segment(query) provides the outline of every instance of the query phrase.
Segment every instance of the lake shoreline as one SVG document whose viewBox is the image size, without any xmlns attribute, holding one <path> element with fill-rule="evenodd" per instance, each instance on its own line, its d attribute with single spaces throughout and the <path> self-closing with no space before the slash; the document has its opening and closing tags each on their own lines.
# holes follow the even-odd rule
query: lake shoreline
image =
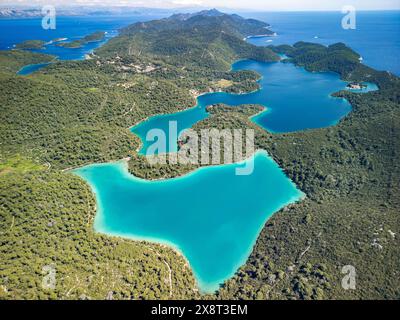
<svg viewBox="0 0 400 320">
<path fill-rule="evenodd" d="M 98 204 L 95 218 L 94 227 L 95 231 L 110 236 L 114 236 L 139 242 L 152 243 L 168 246 L 185 258 L 195 276 L 197 284 L 201 292 L 208 293 L 218 290 L 218 288 L 213 287 L 210 289 L 204 287 L 204 281 L 197 275 L 195 269 L 186 257 L 184 251 L 180 245 L 168 240 L 156 237 L 140 236 L 136 236 L 128 232 L 117 232 L 110 229 L 101 224 L 104 214 L 104 210 L 101 205 L 99 194 L 90 182 L 83 179 L 90 185 Z M 254 239 L 251 246 L 242 254 L 244 258 L 240 260 L 240 265 L 244 264 L 253 250 L 257 239 L 266 222 L 277 212 L 295 203 L 302 201 L 306 196 L 287 176 L 285 172 L 265 150 L 256 150 L 246 161 L 252 157 L 256 158 L 258 154 L 262 153 L 276 165 L 284 176 L 292 183 L 295 189 L 302 194 L 296 197 L 292 197 L 285 202 L 279 205 L 270 213 L 269 213 L 264 221 L 259 227 L 258 232 L 254 235 Z M 146 183 L 156 183 L 171 182 L 189 178 L 202 171 L 215 167 L 223 167 L 229 164 L 205 166 L 198 167 L 188 172 L 183 175 L 172 178 L 151 180 L 138 178 L 128 171 L 128 165 L 129 157 L 123 160 L 124 175 L 134 180 L 139 180 Z M 166 113 L 170 115 L 177 113 L 188 111 L 195 108 L 200 105 L 199 97 L 208 93 L 200 94 L 194 97 L 197 103 L 192 107 L 173 113 Z M 136 125 L 132 125 L 129 129 L 132 133 L 139 137 L 143 144 L 142 137 L 132 131 L 133 128 L 153 117 L 158 117 L 163 115 L 161 113 L 156 115 L 147 117 L 147 119 L 139 121 Z M 249 117 L 251 119 L 267 111 L 266 107 L 262 105 L 265 109 Z M 235 272 L 229 277 L 225 278 L 225 280 L 231 277 L 237 271 L 238 267 L 235 267 Z M 252 122 L 264 129 L 264 127 L 254 121 Z M 262 86 L 254 92 L 263 90 Z M 237 165 L 243 161 L 230 164 Z M 106 162 L 105 165 L 111 164 Z M 239 96 L 244 94 L 236 94 Z M 101 165 L 95 164 L 91 166 Z"/>
<path fill-rule="evenodd" d="M 218 280 L 218 286 L 213 282 L 208 281 L 195 270 L 200 267 L 194 268 L 184 248 L 180 244 L 168 239 L 158 237 L 146 236 L 140 236 L 124 231 L 116 231 L 107 227 L 105 223 L 105 208 L 96 186 L 85 178 L 78 172 L 73 172 L 89 184 L 92 193 L 96 199 L 96 212 L 95 219 L 93 224 L 95 232 L 109 236 L 116 237 L 138 242 L 149 243 L 154 243 L 165 246 L 173 250 L 183 257 L 194 274 L 198 288 L 202 294 L 214 293 L 223 282 L 233 276 L 239 267 L 245 263 L 253 249 L 260 232 L 263 228 L 266 222 L 277 212 L 289 206 L 304 200 L 305 194 L 300 190 L 296 186 L 286 175 L 285 173 L 265 150 L 259 149 L 241 162 L 234 163 L 200 167 L 182 176 L 170 179 L 166 179 L 159 181 L 151 181 L 139 178 L 131 174 L 128 170 L 127 161 L 123 161 L 114 162 L 114 164 L 118 164 L 117 169 L 121 177 L 130 181 L 138 183 L 149 183 L 156 184 L 190 182 L 197 175 L 207 175 L 217 171 L 218 167 L 226 169 L 228 165 L 230 170 L 249 161 L 266 161 L 274 167 L 293 189 L 297 194 L 276 205 L 276 208 L 268 209 L 264 222 L 258 227 L 258 231 L 252 238 L 250 242 L 251 246 L 241 253 L 241 257 L 235 264 L 234 271 L 225 271 L 230 274 Z M 86 169 L 90 170 L 92 168 L 106 167 L 113 163 L 108 162 L 103 164 L 93 164 Z M 265 168 L 258 166 L 259 170 L 263 171 Z M 86 168 L 81 168 L 81 172 L 85 172 Z"/>
</svg>

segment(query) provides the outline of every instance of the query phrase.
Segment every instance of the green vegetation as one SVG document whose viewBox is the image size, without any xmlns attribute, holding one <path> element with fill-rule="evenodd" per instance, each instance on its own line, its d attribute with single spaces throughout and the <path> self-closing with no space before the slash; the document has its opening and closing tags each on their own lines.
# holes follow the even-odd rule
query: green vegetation
<svg viewBox="0 0 400 320">
<path fill-rule="evenodd" d="M 243 41 L 244 36 L 258 33 L 260 24 L 232 16 L 214 15 L 183 16 L 132 25 L 95 52 L 91 60 L 57 62 L 27 78 L 14 74 L 23 65 L 51 57 L 18 50 L 0 52 L 0 178 L 0 298 L 5 299 L 66 299 L 105 298 L 138 299 L 199 298 L 193 276 L 184 259 L 173 250 L 159 245 L 125 240 L 94 233 L 92 224 L 95 213 L 95 199 L 88 186 L 79 178 L 62 170 L 91 163 L 131 157 L 129 168 L 135 175 L 151 179 L 177 176 L 192 170 L 193 166 L 152 166 L 134 151 L 139 147 L 139 139 L 131 134 L 127 128 L 152 115 L 179 111 L 194 106 L 196 94 L 208 91 L 244 92 L 258 89 L 257 74 L 251 71 L 231 72 L 230 65 L 237 58 L 251 58 L 272 61 L 278 60 L 277 52 L 286 53 L 293 62 L 313 71 L 328 70 L 338 72 L 345 80 L 377 82 L 380 91 L 361 94 L 344 91 L 334 94 L 350 100 L 354 111 L 336 127 L 286 134 L 269 134 L 248 119 L 261 110 L 260 106 L 231 107 L 220 105 L 209 107 L 210 117 L 195 125 L 194 129 L 234 127 L 255 128 L 257 147 L 268 151 L 296 184 L 307 194 L 307 199 L 278 212 L 267 222 L 247 263 L 217 293 L 206 298 L 263 299 L 371 299 L 396 299 L 400 298 L 399 257 L 400 166 L 398 162 L 400 142 L 399 79 L 389 73 L 376 71 L 359 63 L 357 54 L 342 44 L 327 47 L 304 43 L 288 46 L 257 48 Z M 351 264 L 357 268 L 357 291 L 341 289 L 341 267 Z M 57 273 L 56 290 L 42 289 L 43 266 L 54 266 Z"/>
<path fill-rule="evenodd" d="M 101 31 L 98 31 L 86 36 L 83 38 L 79 40 L 75 40 L 70 42 L 62 42 L 55 44 L 58 46 L 68 48 L 80 48 L 86 44 L 92 42 L 100 41 L 104 38 L 105 34 L 105 33 Z"/>
<path fill-rule="evenodd" d="M 366 104 L 360 101 L 353 104 L 356 110 L 337 127 L 280 135 L 271 135 L 259 128 L 256 137 L 257 147 L 267 150 L 286 172 L 307 195 L 307 199 L 278 212 L 267 222 L 247 263 L 240 270 L 235 277 L 227 282 L 216 296 L 222 299 L 370 299 L 398 299 L 400 284 L 395 270 L 399 270 L 399 241 L 397 237 L 399 230 L 399 165 L 395 162 L 398 156 L 400 128 L 397 124 L 400 117 L 398 105 L 386 100 L 384 104 L 389 110 L 385 115 L 380 111 L 381 102 L 376 101 Z M 254 126 L 247 117 L 232 109 L 231 114 L 225 112 L 209 118 L 196 126 L 222 128 L 234 125 L 244 128 Z M 344 291 L 341 286 L 341 267 L 351 264 L 357 268 L 357 290 Z M 382 129 L 382 123 L 387 123 L 387 127 Z M 392 118 L 392 112 L 396 110 L 396 116 Z"/>
<path fill-rule="evenodd" d="M 113 57 L 117 54 L 121 56 L 139 56 L 146 55 L 176 67 L 180 67 L 192 72 L 223 71 L 230 70 L 232 61 L 245 58 L 266 61 L 276 61 L 280 58 L 268 48 L 255 46 L 243 41 L 243 37 L 254 34 L 259 34 L 261 27 L 266 33 L 266 29 L 262 28 L 267 25 L 263 23 L 256 24 L 253 20 L 238 19 L 235 15 L 210 16 L 203 14 L 183 20 L 179 16 L 172 16 L 171 18 L 135 24 L 121 30 L 121 36 L 112 39 L 104 46 L 96 51 L 100 56 Z M 193 78 L 200 77 L 196 74 L 192 74 Z"/>
<path fill-rule="evenodd" d="M 15 48 L 18 49 L 42 49 L 45 44 L 45 41 L 39 40 L 28 40 L 26 41 L 25 41 L 16 45 Z"/>
<path fill-rule="evenodd" d="M 88 35 L 83 38 L 83 41 L 88 42 L 92 42 L 99 41 L 103 39 L 105 35 L 105 32 L 101 31 L 97 31 L 93 33 Z"/>
<path fill-rule="evenodd" d="M 400 281 L 396 270 L 400 269 L 399 229 L 400 223 L 398 213 L 400 209 L 400 166 L 398 162 L 400 147 L 400 130 L 399 79 L 386 72 L 379 72 L 364 66 L 350 54 L 347 63 L 348 73 L 341 73 L 342 78 L 376 82 L 380 87 L 380 91 L 360 94 L 343 91 L 334 94 L 350 100 L 354 111 L 336 127 L 286 134 L 269 134 L 249 120 L 250 116 L 260 111 L 260 107 L 254 106 L 231 107 L 220 105 L 209 107 L 210 117 L 195 125 L 194 129 L 198 131 L 203 128 L 254 128 L 256 132 L 256 143 L 258 148 L 267 150 L 291 178 L 307 196 L 306 200 L 277 212 L 266 224 L 248 261 L 238 272 L 234 278 L 226 282 L 216 295 L 207 298 L 237 299 L 398 299 L 400 295 Z M 135 158 L 130 165 L 131 172 L 149 178 L 159 178 L 185 174 L 195 167 L 173 165 L 158 167 L 145 165 L 145 160 Z M 342 275 L 341 270 L 344 265 L 352 265 L 356 268 L 357 290 L 344 290 L 341 286 Z M 323 57 L 325 63 L 310 59 L 311 66 L 320 65 L 322 70 L 336 71 L 343 68 L 336 64 L 338 56 Z M 302 60 L 314 55 L 312 44 L 304 44 L 311 49 L 302 51 Z M 351 49 L 340 44 L 333 46 L 347 52 Z M 298 56 L 292 48 L 291 58 L 295 60 Z M 308 70 L 312 67 L 307 64 L 303 64 Z M 331 70 L 329 66 L 335 66 L 336 70 Z"/>
<path fill-rule="evenodd" d="M 400 128 L 399 79 L 385 72 L 378 72 L 363 65 L 356 61 L 356 56 L 341 44 L 320 50 L 340 49 L 337 54 L 321 55 L 321 61 L 315 58 L 315 48 L 320 45 L 296 44 L 289 54 L 295 62 L 315 71 L 327 70 L 340 71 L 342 78 L 377 82 L 381 89 L 364 95 L 343 91 L 335 94 L 350 100 L 354 111 L 336 127 L 287 134 L 271 135 L 261 131 L 257 137 L 257 146 L 268 151 L 292 179 L 307 195 L 307 199 L 299 204 L 291 206 L 274 215 L 265 226 L 249 259 L 233 279 L 229 280 L 217 295 L 221 298 L 261 299 L 398 299 L 400 295 L 400 282 L 397 272 L 400 268 L 399 230 L 400 192 L 400 167 L 398 162 L 400 147 Z M 354 265 L 357 273 L 357 290 L 346 290 L 341 287 L 341 268 L 346 265 Z M 345 56 L 344 65 L 337 64 Z"/>
<path fill-rule="evenodd" d="M 286 45 L 274 47 L 269 47 L 272 51 L 286 54 L 290 58 L 284 61 L 291 62 L 297 65 L 306 67 L 305 69 L 312 72 L 317 71 L 332 71 L 338 73 L 343 80 L 357 82 L 367 81 L 376 83 L 380 89 L 391 88 L 393 91 L 393 83 L 398 83 L 398 78 L 390 73 L 382 71 L 377 71 L 363 64 L 359 60 L 360 56 L 355 52 L 344 44 L 340 43 L 334 44 L 327 47 L 319 44 L 299 42 L 292 47 Z"/>
<path fill-rule="evenodd" d="M 264 107 L 255 105 L 245 105 L 232 107 L 222 104 L 219 104 L 207 107 L 207 111 L 212 116 L 196 124 L 192 129 L 196 131 L 201 139 L 200 129 L 215 128 L 222 130 L 226 128 L 241 128 L 245 129 L 248 127 L 260 130 L 260 128 L 246 119 L 264 110 Z M 143 155 L 132 154 L 131 159 L 129 162 L 129 171 L 134 175 L 141 178 L 151 180 L 162 179 L 166 179 L 184 175 L 200 167 L 200 164 L 190 164 L 186 165 L 180 164 L 170 164 L 168 157 L 166 160 L 168 164 L 150 164 Z M 243 154 L 245 159 L 245 142 L 243 142 Z M 223 159 L 223 151 L 221 151 L 221 159 Z M 243 123 L 243 119 L 245 119 L 245 126 Z M 184 142 L 188 142 L 183 139 Z"/>
<path fill-rule="evenodd" d="M 19 70 L 24 66 L 31 64 L 45 63 L 54 60 L 54 56 L 43 54 L 34 53 L 21 50 L 12 50 L 6 51 L 0 50 L 0 72 L 8 72 L 15 73 Z"/>
<path fill-rule="evenodd" d="M 51 170 L 47 171 L 33 171 L 21 173 L 17 172 L 1 173 L 0 196 L 0 254 L 1 258 L 0 281 L 0 298 L 5 299 L 168 299 L 179 299 L 197 296 L 191 271 L 184 259 L 171 249 L 159 245 L 135 242 L 109 237 L 94 233 L 92 225 L 95 212 L 95 201 L 88 186 L 76 176 Z M 47 266 L 54 267 L 56 274 L 55 289 L 47 289 L 41 285 L 44 278 L 48 273 Z"/>
<path fill-rule="evenodd" d="M 225 78 L 231 85 L 230 90 L 243 90 L 248 86 L 253 87 L 258 76 L 251 72 L 232 72 L 227 68 L 212 70 L 205 67 L 183 68 L 166 63 L 154 55 L 104 57 L 96 54 L 91 60 L 56 62 L 28 77 L 15 76 L 16 68 L 9 68 L 20 57 L 18 67 L 28 63 L 40 56 L 33 53 L 16 50 L 2 54 L 0 64 L 1 123 L 0 127 L 1 181 L 1 211 L 0 240 L 3 244 L 0 253 L 2 263 L 0 274 L 1 297 L 7 299 L 13 298 L 72 299 L 89 297 L 103 299 L 111 295 L 115 298 L 197 298 L 193 275 L 183 259 L 174 250 L 151 244 L 122 240 L 95 234 L 92 225 L 95 209 L 94 197 L 89 188 L 81 179 L 61 170 L 96 162 L 108 161 L 134 155 L 140 140 L 129 132 L 128 127 L 154 114 L 179 111 L 193 106 L 195 102 L 193 90 L 200 92 L 220 89 L 218 81 Z M 42 267 L 52 264 L 56 266 L 58 281 L 55 290 L 42 289 Z M 227 56 L 223 66 L 229 66 L 234 60 Z M 171 268 L 172 284 L 168 281 Z M 23 153 L 24 159 L 18 158 Z"/>
<path fill-rule="evenodd" d="M 158 23 L 152 25 L 160 31 L 160 28 L 177 29 L 192 27 L 205 27 L 212 31 L 221 29 L 225 32 L 230 33 L 240 38 L 256 35 L 272 35 L 274 32 L 268 29 L 270 25 L 261 21 L 253 19 L 245 19 L 239 15 L 233 14 L 231 15 L 223 13 L 215 9 L 211 10 L 206 10 L 190 14 L 176 14 L 167 19 L 168 25 L 157 22 Z M 128 31 L 135 28 L 135 25 L 132 26 L 125 29 Z"/>
<path fill-rule="evenodd" d="M 17 154 L 18 155 L 5 159 L 4 160 L 0 158 L 0 175 L 5 174 L 11 172 L 17 172 L 22 173 L 39 170 L 43 170 L 44 168 L 45 167 L 37 163 L 35 163 L 28 159 L 23 158 L 22 156 Z"/>
<path fill-rule="evenodd" d="M 67 42 L 61 42 L 56 44 L 57 46 L 67 48 L 81 48 L 85 43 L 80 40 L 73 40 L 75 41 Z"/>
</svg>

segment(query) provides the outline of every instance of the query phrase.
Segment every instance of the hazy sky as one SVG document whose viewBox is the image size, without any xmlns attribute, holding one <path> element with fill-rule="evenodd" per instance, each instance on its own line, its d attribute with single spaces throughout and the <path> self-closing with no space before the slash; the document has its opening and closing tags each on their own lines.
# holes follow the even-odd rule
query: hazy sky
<svg viewBox="0 0 400 320">
<path fill-rule="evenodd" d="M 47 4 L 60 5 L 74 4 L 85 5 L 109 5 L 147 7 L 169 8 L 174 7 L 193 7 L 197 6 L 208 7 L 232 8 L 269 10 L 340 10 L 345 5 L 351 5 L 360 10 L 400 9 L 400 0 L 317 0 L 16 0 L 12 1 L 8 0 L 0 0 L 0 5 L 4 6 L 27 5 L 31 6 L 36 4 L 39 5 Z"/>
</svg>

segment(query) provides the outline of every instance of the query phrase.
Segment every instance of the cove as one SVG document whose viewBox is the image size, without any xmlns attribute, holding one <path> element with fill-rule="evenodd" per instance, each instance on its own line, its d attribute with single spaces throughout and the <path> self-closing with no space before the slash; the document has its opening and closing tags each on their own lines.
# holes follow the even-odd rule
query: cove
<svg viewBox="0 0 400 320">
<path fill-rule="evenodd" d="M 184 176 L 168 180 L 150 181 L 140 179 L 130 174 L 125 161 L 111 163 L 90 165 L 72 171 L 89 183 L 96 196 L 97 204 L 97 212 L 93 226 L 97 232 L 139 240 L 151 241 L 169 245 L 181 252 L 188 261 L 193 271 L 201 292 L 213 292 L 227 279 L 233 276 L 239 267 L 244 264 L 250 254 L 258 236 L 266 221 L 275 212 L 287 205 L 301 199 L 304 195 L 284 173 L 265 151 L 258 151 L 248 161 L 254 160 L 254 170 L 251 175 L 239 176 L 235 174 L 235 169 L 246 164 L 245 162 L 218 166 L 204 167 Z"/>
<path fill-rule="evenodd" d="M 196 107 L 172 114 L 154 116 L 132 128 L 131 131 L 140 137 L 143 143 L 140 153 L 145 155 L 147 148 L 154 142 L 145 140 L 147 134 L 152 128 L 162 129 L 167 135 L 168 141 L 168 126 L 170 121 L 177 121 L 178 131 L 191 128 L 195 123 L 209 117 L 205 107 L 213 104 L 222 103 L 232 106 L 244 104 L 259 104 L 267 107 L 266 111 L 252 118 L 252 120 L 263 128 L 273 133 L 283 133 L 316 128 L 328 127 L 336 124 L 351 111 L 351 104 L 345 99 L 332 97 L 331 94 L 341 90 L 345 90 L 348 83 L 340 79 L 338 74 L 327 72 L 312 73 L 290 63 L 278 62 L 269 63 L 250 60 L 243 60 L 235 63 L 232 67 L 233 71 L 244 70 L 252 70 L 258 72 L 262 77 L 260 81 L 261 89 L 255 92 L 244 94 L 231 94 L 222 92 L 205 94 L 198 97 Z M 171 152 L 176 151 L 177 147 L 175 143 L 166 149 Z"/>
<path fill-rule="evenodd" d="M 17 73 L 19 75 L 28 75 L 50 64 L 51 63 L 41 63 L 39 64 L 33 64 L 27 65 L 21 68 Z"/>
</svg>

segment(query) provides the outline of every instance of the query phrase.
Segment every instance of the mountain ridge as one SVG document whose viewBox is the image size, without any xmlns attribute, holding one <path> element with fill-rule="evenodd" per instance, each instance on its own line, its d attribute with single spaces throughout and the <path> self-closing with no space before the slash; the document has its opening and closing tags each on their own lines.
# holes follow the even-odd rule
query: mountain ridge
<svg viewBox="0 0 400 320">
<path fill-rule="evenodd" d="M 138 22 L 121 29 L 120 30 L 121 34 L 130 34 L 144 30 L 148 32 L 152 30 L 176 30 L 202 28 L 206 28 L 207 27 L 215 32 L 219 32 L 221 31 L 232 34 L 241 38 L 256 35 L 274 35 L 273 31 L 269 29 L 270 25 L 268 23 L 254 19 L 247 19 L 235 14 L 229 14 L 221 12 L 215 9 L 205 10 L 193 13 L 184 13 L 174 14 L 167 18 L 157 20 L 153 20 L 145 22 Z"/>
<path fill-rule="evenodd" d="M 213 9 L 192 14 L 180 14 L 161 19 L 144 22 L 137 22 L 120 30 L 120 34 L 100 48 L 94 53 L 103 57 L 127 56 L 148 57 L 156 58 L 175 66 L 191 65 L 195 68 L 221 70 L 227 71 L 235 60 L 244 59 L 254 59 L 264 61 L 279 61 L 279 56 L 268 47 L 258 47 L 245 41 L 246 37 L 258 34 L 273 34 L 268 28 L 269 24 L 253 19 L 246 19 L 237 15 L 225 14 Z"/>
</svg>

